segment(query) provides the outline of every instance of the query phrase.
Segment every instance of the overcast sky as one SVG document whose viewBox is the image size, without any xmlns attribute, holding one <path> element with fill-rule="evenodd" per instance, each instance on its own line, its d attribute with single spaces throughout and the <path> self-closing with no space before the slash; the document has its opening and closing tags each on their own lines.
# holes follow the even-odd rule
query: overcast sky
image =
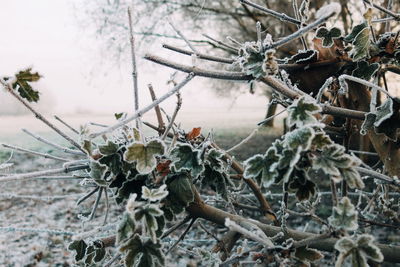
<svg viewBox="0 0 400 267">
<path fill-rule="evenodd" d="M 2 35 L 0 45 L 0 75 L 12 75 L 18 70 L 25 67 L 32 66 L 45 77 L 37 86 L 42 93 L 45 104 L 51 100 L 54 112 L 61 113 L 79 111 L 112 112 L 130 111 L 133 100 L 132 94 L 131 65 L 122 63 L 118 68 L 114 63 L 107 60 L 101 60 L 100 42 L 93 34 L 94 30 L 79 24 L 77 18 L 83 15 L 74 8 L 80 0 L 0 0 L 1 5 L 0 14 L 0 25 L 2 25 Z M 192 82 L 184 89 L 183 94 L 184 103 L 183 110 L 190 110 L 221 107 L 228 109 L 231 103 L 232 99 L 217 99 L 209 88 L 210 84 L 203 81 L 205 80 L 196 77 L 197 81 Z M 165 93 L 167 89 L 165 83 L 172 71 L 164 67 L 157 67 L 153 64 L 139 58 L 139 79 L 141 91 L 141 107 L 150 102 L 146 86 L 149 82 L 153 83 L 158 95 Z M 250 96 L 245 96 L 235 103 L 234 108 L 249 107 L 265 107 L 265 101 L 264 97 Z M 172 99 L 165 105 L 172 108 L 176 100 Z M 154 47 L 158 47 L 158 44 L 149 47 L 150 52 Z M 130 53 L 125 56 L 130 57 Z"/>
</svg>

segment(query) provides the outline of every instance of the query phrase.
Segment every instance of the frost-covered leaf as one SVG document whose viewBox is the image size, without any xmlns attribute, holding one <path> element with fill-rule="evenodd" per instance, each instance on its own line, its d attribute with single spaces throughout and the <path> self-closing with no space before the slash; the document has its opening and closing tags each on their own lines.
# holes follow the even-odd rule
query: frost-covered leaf
<svg viewBox="0 0 400 267">
<path fill-rule="evenodd" d="M 193 201 L 194 197 L 194 195 L 192 189 L 192 184 L 188 176 L 184 173 L 179 173 L 181 174 L 177 174 L 173 175 L 167 179 L 167 185 L 169 193 L 168 197 L 166 198 L 176 204 L 180 205 L 182 207 L 186 207 L 189 203 Z"/>
<path fill-rule="evenodd" d="M 224 155 L 225 154 L 221 151 L 214 148 L 210 148 L 205 154 L 205 158 L 204 163 L 207 164 L 213 169 L 218 172 L 222 172 L 224 168 L 224 163 L 222 159 L 222 158 Z"/>
<path fill-rule="evenodd" d="M 354 167 L 359 165 L 359 162 L 353 162 L 353 166 L 349 167 L 351 168 L 340 169 L 340 172 L 343 178 L 346 182 L 349 187 L 353 189 L 363 189 L 365 186 L 364 182 L 362 180 L 361 176 L 357 170 Z"/>
<path fill-rule="evenodd" d="M 333 28 L 329 30 L 325 27 L 319 27 L 316 33 L 316 37 L 324 40 L 323 41 L 322 43 L 324 48 L 325 47 L 328 48 L 332 46 L 334 42 L 334 39 L 336 39 L 340 38 L 341 34 L 341 30 L 339 28 L 333 27 Z"/>
<path fill-rule="evenodd" d="M 86 254 L 86 250 L 87 246 L 86 242 L 83 240 L 77 240 L 73 241 L 69 244 L 68 249 L 72 251 L 75 251 L 75 261 L 78 262 L 84 258 Z"/>
<path fill-rule="evenodd" d="M 296 248 L 294 256 L 298 259 L 302 261 L 308 262 L 312 262 L 317 261 L 323 258 L 324 256 L 321 252 L 315 249 L 309 248 L 305 246 L 303 247 Z"/>
<path fill-rule="evenodd" d="M 135 142 L 128 146 L 126 151 L 124 153 L 124 160 L 130 163 L 136 162 L 136 168 L 139 173 L 143 174 L 147 174 L 155 169 L 157 163 L 156 156 L 160 156 L 163 155 L 165 150 L 164 145 L 161 141 L 157 140 L 152 140 L 146 144 Z"/>
<path fill-rule="evenodd" d="M 393 108 L 393 100 L 390 98 L 388 98 L 382 105 L 377 108 L 375 114 L 376 114 L 376 118 L 374 124 L 375 127 L 379 127 L 384 121 L 388 119 L 392 116 L 394 111 Z"/>
<path fill-rule="evenodd" d="M 319 121 L 312 115 L 321 111 L 320 106 L 316 103 L 314 99 L 304 96 L 295 100 L 288 108 L 289 115 L 288 120 L 289 126 L 295 126 L 300 127 L 304 125 L 317 123 Z"/>
<path fill-rule="evenodd" d="M 81 143 L 81 147 L 87 154 L 87 155 L 91 156 L 93 151 L 93 143 L 89 140 L 82 140 Z"/>
<path fill-rule="evenodd" d="M 374 244 L 373 245 L 374 237 L 367 234 L 362 235 L 358 236 L 356 242 L 349 237 L 343 237 L 337 241 L 335 245 L 335 249 L 339 251 L 339 255 L 336 262 L 336 266 L 342 266 L 344 263 L 347 257 L 351 256 L 351 265 L 359 267 L 365 267 L 369 266 L 368 259 L 379 263 L 383 261 L 384 257 L 379 248 Z"/>
<path fill-rule="evenodd" d="M 336 207 L 333 207 L 333 211 L 331 216 L 328 219 L 331 226 L 349 231 L 355 231 L 358 227 L 357 218 L 358 220 L 358 214 L 354 206 L 351 202 L 349 198 L 345 197 L 343 197 Z"/>
<path fill-rule="evenodd" d="M 167 185 L 164 184 L 158 188 L 152 189 L 147 188 L 149 187 L 143 186 L 142 189 L 142 198 L 149 201 L 154 202 L 162 200 L 164 198 L 168 195 L 168 191 L 166 189 Z"/>
<path fill-rule="evenodd" d="M 351 157 L 347 154 L 345 154 L 345 147 L 335 144 L 331 144 L 324 147 L 324 148 L 319 155 L 314 157 L 313 161 L 312 168 L 317 170 L 320 169 L 328 175 L 336 176 L 340 176 L 339 168 L 349 168 L 352 163 Z"/>
<path fill-rule="evenodd" d="M 307 150 L 309 149 L 313 139 L 315 135 L 315 131 L 313 128 L 306 126 L 307 127 L 302 127 L 294 130 L 285 135 L 285 145 L 290 149 L 296 149 L 300 146 L 302 150 Z"/>
<path fill-rule="evenodd" d="M 122 120 L 126 118 L 127 114 L 126 112 L 122 112 L 120 113 L 114 113 L 114 118 L 115 116 L 116 120 L 121 120 L 122 118 Z"/>
<path fill-rule="evenodd" d="M 209 165 L 207 165 L 206 164 L 204 173 L 202 174 L 201 185 L 202 187 L 207 186 L 208 186 L 213 190 L 219 194 L 225 199 L 227 200 L 228 193 L 227 188 L 228 185 L 231 185 L 231 182 L 226 174 L 222 172 L 216 170 Z"/>
<path fill-rule="evenodd" d="M 100 163 L 106 165 L 108 168 L 114 175 L 117 175 L 124 170 L 121 168 L 123 167 L 122 158 L 120 154 L 110 154 L 112 155 L 104 156 L 101 158 L 99 160 Z"/>
<path fill-rule="evenodd" d="M 104 259 L 106 252 L 104 247 L 101 241 L 96 241 L 98 240 L 91 242 L 86 249 L 86 256 L 84 260 L 84 261 L 87 266 L 91 266 L 93 264 L 100 262 Z"/>
<path fill-rule="evenodd" d="M 333 142 L 327 134 L 323 132 L 317 132 L 314 137 L 312 141 L 312 146 L 316 149 L 322 149 L 329 145 L 333 143 Z"/>
<path fill-rule="evenodd" d="M 32 72 L 32 68 L 27 68 L 27 69 L 19 71 L 15 76 L 15 80 L 12 84 L 12 88 L 18 91 L 19 95 L 23 98 L 30 102 L 37 102 L 39 99 L 39 93 L 36 89 L 35 91 L 30 84 L 32 82 L 37 82 L 42 76 L 37 72 Z"/>
<path fill-rule="evenodd" d="M 239 50 L 239 55 L 236 61 L 242 69 L 246 74 L 251 75 L 255 78 L 260 78 L 266 75 L 263 69 L 263 67 L 265 56 L 262 52 L 261 45 L 256 42 L 245 42 L 243 46 Z"/>
<path fill-rule="evenodd" d="M 165 262 L 164 256 L 162 252 L 162 248 L 161 244 L 156 244 L 152 243 L 150 239 L 142 239 L 137 233 L 135 236 L 126 242 L 120 247 L 120 251 L 125 253 L 125 259 L 124 259 L 126 267 L 149 267 L 164 266 Z"/>
<path fill-rule="evenodd" d="M 294 55 L 288 59 L 287 60 L 288 63 L 293 63 L 302 64 L 311 63 L 317 61 L 318 57 L 318 51 L 316 50 L 310 49 L 312 50 L 299 50 L 297 54 Z"/>
<path fill-rule="evenodd" d="M 367 22 L 362 22 L 364 23 L 359 24 L 354 27 L 353 26 L 352 32 L 345 37 L 344 38 L 343 40 L 346 42 L 351 43 L 356 39 L 356 37 L 363 29 L 368 28 L 368 26 Z"/>
<path fill-rule="evenodd" d="M 136 228 L 135 223 L 131 215 L 127 212 L 126 211 L 123 215 L 121 220 L 118 225 L 117 230 L 116 240 L 116 244 L 120 245 L 121 244 L 132 236 L 133 236 L 135 229 Z"/>
<path fill-rule="evenodd" d="M 90 176 L 95 182 L 97 184 L 100 186 L 106 186 L 107 184 L 106 180 L 105 180 L 108 169 L 109 168 L 105 165 L 97 161 L 91 160 L 89 165 L 90 169 L 90 173 L 89 174 Z"/>
<path fill-rule="evenodd" d="M 315 183 L 306 178 L 302 171 L 300 171 L 300 176 L 299 176 L 294 179 L 289 184 L 289 190 L 294 191 L 298 200 L 301 201 L 308 200 L 313 196 L 314 196 L 316 191 L 316 187 Z"/>
<path fill-rule="evenodd" d="M 352 43 L 353 47 L 351 51 L 351 55 L 354 61 L 357 61 L 368 56 L 369 55 L 370 39 L 370 29 L 368 24 L 366 21 L 354 27 L 351 33 L 344 38 L 344 41 Z"/>
<path fill-rule="evenodd" d="M 155 204 L 143 203 L 139 203 L 141 204 L 137 206 L 135 210 L 135 220 L 139 221 L 141 220 L 142 221 L 146 231 L 149 235 L 153 243 L 157 243 L 157 237 L 156 232 L 159 228 L 156 217 L 162 216 L 163 215 L 163 211 Z"/>
<path fill-rule="evenodd" d="M 353 70 L 352 75 L 359 78 L 369 81 L 372 77 L 378 70 L 380 66 L 379 63 L 374 63 L 370 64 L 366 61 L 362 60 L 357 62 L 357 67 Z"/>
<path fill-rule="evenodd" d="M 106 144 L 100 145 L 98 147 L 99 150 L 102 155 L 106 156 L 114 154 L 119 150 L 119 145 L 115 143 L 110 140 L 108 140 Z"/>
<path fill-rule="evenodd" d="M 146 175 L 131 175 L 134 176 L 133 178 L 129 177 L 129 179 L 123 178 L 125 176 L 121 175 L 117 175 L 118 180 L 117 181 L 113 181 L 110 185 L 111 188 L 116 187 L 118 188 L 116 192 L 116 202 L 119 204 L 123 202 L 124 200 L 129 199 L 130 194 L 136 194 L 141 197 L 141 189 L 145 184 L 145 180 L 149 177 Z"/>
<path fill-rule="evenodd" d="M 261 174 L 261 180 L 264 187 L 268 187 L 275 182 L 275 178 L 278 176 L 277 165 L 278 167 L 280 157 L 277 154 L 276 147 L 270 147 L 264 155 L 256 155 L 248 159 L 244 163 L 244 173 L 243 175 L 245 179 L 256 179 Z"/>
<path fill-rule="evenodd" d="M 176 172 L 187 171 L 191 172 L 193 178 L 198 177 L 204 170 L 204 166 L 201 159 L 201 150 L 193 149 L 191 145 L 187 144 L 179 144 L 174 147 L 170 153 L 170 157 L 172 162 L 171 165 L 172 169 Z"/>
<path fill-rule="evenodd" d="M 299 14 L 302 22 L 305 23 L 309 18 L 309 12 L 310 0 L 303 0 L 300 5 L 299 10 Z"/>
<path fill-rule="evenodd" d="M 189 140 L 193 140 L 195 139 L 201 135 L 201 127 L 197 127 L 199 128 L 193 128 L 190 132 L 186 134 L 186 140 L 191 141 Z"/>
<path fill-rule="evenodd" d="M 366 135 L 368 131 L 372 129 L 376 120 L 376 114 L 372 112 L 369 112 L 365 114 L 365 118 L 361 127 L 360 134 L 365 135 Z"/>
</svg>

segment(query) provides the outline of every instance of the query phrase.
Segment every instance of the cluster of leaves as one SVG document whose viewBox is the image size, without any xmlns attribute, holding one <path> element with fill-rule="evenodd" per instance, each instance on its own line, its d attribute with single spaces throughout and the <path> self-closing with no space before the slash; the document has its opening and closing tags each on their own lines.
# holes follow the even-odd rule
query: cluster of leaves
<svg viewBox="0 0 400 267">
<path fill-rule="evenodd" d="M 359 173 L 353 169 L 360 164 L 358 159 L 346 153 L 344 147 L 334 143 L 329 136 L 324 133 L 322 124 L 320 124 L 315 116 L 320 110 L 320 106 L 310 97 L 304 96 L 294 101 L 288 108 L 289 116 L 289 126 L 295 128 L 278 140 L 276 140 L 264 155 L 258 154 L 248 159 L 245 163 L 245 168 L 244 177 L 257 179 L 264 187 L 268 187 L 273 184 L 281 183 L 285 183 L 288 187 L 296 192 L 297 197 L 301 200 L 309 199 L 315 192 L 315 184 L 312 180 L 312 176 L 321 171 L 336 182 L 340 182 L 343 178 L 351 188 L 363 189 L 364 185 Z"/>
<path fill-rule="evenodd" d="M 28 68 L 23 70 L 22 70 L 15 74 L 15 77 L 12 78 L 11 83 L 12 88 L 18 92 L 20 96 L 30 102 L 38 102 L 39 98 L 40 98 L 39 93 L 38 91 L 34 89 L 31 85 L 32 82 L 37 82 L 42 76 L 37 72 L 32 72 L 32 68 Z M 10 77 L 6 77 L 3 79 L 7 81 L 11 79 Z"/>
<path fill-rule="evenodd" d="M 259 42 L 245 42 L 239 50 L 238 56 L 235 61 L 246 74 L 250 75 L 256 79 L 262 78 L 267 75 L 275 75 L 278 70 L 278 66 L 275 60 L 275 50 L 266 48 L 272 43 L 272 39 L 270 35 L 267 35 L 263 42 L 257 41 Z"/>
</svg>

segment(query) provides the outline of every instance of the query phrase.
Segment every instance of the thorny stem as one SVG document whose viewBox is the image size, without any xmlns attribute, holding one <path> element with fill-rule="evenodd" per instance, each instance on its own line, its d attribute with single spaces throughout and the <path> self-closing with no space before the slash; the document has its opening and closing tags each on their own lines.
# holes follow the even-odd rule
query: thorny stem
<svg viewBox="0 0 400 267">
<path fill-rule="evenodd" d="M 106 134 L 115 130 L 123 126 L 139 117 L 140 117 L 147 112 L 152 109 L 157 105 L 164 101 L 168 98 L 173 95 L 177 92 L 183 87 L 191 80 L 194 78 L 195 74 L 191 73 L 187 76 L 187 78 L 177 85 L 172 89 L 161 97 L 155 101 L 154 101 L 149 105 L 139 110 L 134 114 L 126 119 L 122 120 L 116 124 L 107 128 L 102 131 L 95 133 L 89 135 L 89 138 L 93 139 L 99 136 Z"/>
<path fill-rule="evenodd" d="M 20 102 L 35 115 L 36 118 L 40 120 L 48 126 L 74 146 L 78 149 L 84 152 L 84 151 L 77 142 L 76 142 L 70 137 L 63 132 L 51 123 L 43 116 L 38 112 L 26 101 L 16 93 L 13 89 L 10 84 L 0 79 L 0 84 L 14 97 Z"/>
</svg>

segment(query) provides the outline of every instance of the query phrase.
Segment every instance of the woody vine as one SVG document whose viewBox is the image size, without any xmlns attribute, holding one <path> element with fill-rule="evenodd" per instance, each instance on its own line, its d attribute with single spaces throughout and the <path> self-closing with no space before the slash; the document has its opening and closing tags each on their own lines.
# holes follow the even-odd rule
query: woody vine
<svg viewBox="0 0 400 267">
<path fill-rule="evenodd" d="M 166 44 L 163 48 L 194 57 L 194 66 L 187 66 L 152 55 L 144 56 L 151 61 L 187 73 L 187 77 L 168 92 L 157 99 L 151 86 L 153 102 L 139 110 L 138 90 L 134 38 L 131 34 L 134 91 L 136 100 L 134 115 L 115 114 L 116 124 L 95 133 L 85 127 L 78 131 L 62 122 L 79 134 L 79 139 L 71 138 L 34 109 L 29 103 L 39 101 L 39 93 L 32 85 L 42 77 L 30 69 L 23 70 L 11 77 L 3 77 L 0 82 L 4 89 L 23 104 L 40 120 L 71 143 L 71 148 L 64 148 L 56 144 L 52 145 L 75 157 L 56 169 L 0 176 L 0 182 L 28 180 L 43 176 L 65 173 L 75 174 L 82 178 L 81 184 L 90 185 L 94 188 L 76 201 L 80 204 L 92 197 L 96 199 L 90 214 L 81 220 L 96 220 L 103 216 L 106 225 L 108 214 L 96 214 L 99 202 L 103 199 L 124 210 L 114 220 L 115 234 L 105 237 L 91 233 L 81 233 L 74 235 L 68 247 L 74 254 L 75 262 L 87 266 L 101 264 L 108 266 L 123 264 L 127 266 L 164 266 L 169 264 L 167 255 L 183 241 L 196 222 L 208 221 L 217 229 L 225 229 L 224 233 L 216 237 L 211 251 L 199 247 L 192 253 L 206 266 L 223 266 L 253 264 L 263 266 L 308 266 L 322 262 L 340 266 L 350 262 L 356 266 L 400 262 L 400 245 L 373 237 L 375 229 L 384 228 L 390 233 L 398 234 L 399 220 L 400 153 L 398 135 L 400 102 L 386 86 L 386 72 L 400 73 L 400 55 L 399 32 L 386 32 L 377 36 L 374 31 L 374 25 L 391 21 L 398 23 L 400 15 L 365 0 L 366 11 L 362 20 L 345 34 L 341 28 L 334 26 L 341 11 L 340 5 L 335 3 L 324 6 L 314 14 L 308 9 L 309 1 L 302 1 L 295 19 L 246 0 L 241 0 L 243 4 L 298 27 L 297 31 L 279 40 L 265 33 L 260 24 L 256 22 L 257 38 L 243 43 L 233 40 L 233 44 L 217 43 L 221 47 L 237 54 L 231 57 L 213 56 L 198 51 L 175 26 L 176 33 L 188 44 L 188 50 Z M 179 128 L 175 123 L 176 114 L 179 110 L 181 101 L 179 93 L 190 81 L 198 76 L 227 80 L 267 84 L 273 91 L 273 102 L 282 106 L 287 115 L 286 132 L 261 154 L 255 155 L 240 163 L 216 144 L 211 134 L 202 133 L 200 128 L 188 130 Z M 300 38 L 303 45 L 310 39 L 312 49 L 307 45 L 285 58 L 278 58 L 277 53 L 281 47 Z M 164 100 L 177 94 L 179 102 L 167 125 L 159 107 Z M 200 67 L 203 60 L 225 64 L 237 71 L 211 70 Z M 142 115 L 152 109 L 156 110 L 158 126 L 141 121 Z M 167 242 L 168 237 L 186 224 L 186 228 L 175 242 Z M 2 145 L 14 150 L 49 157 L 53 156 L 8 145 Z M 376 11 L 382 12 L 389 17 L 384 21 L 373 19 Z M 155 132 L 154 136 L 144 136 L 142 127 L 151 127 Z M 300 226 L 293 221 L 293 217 L 303 217 Z M 329 214 L 321 212 L 320 205 L 328 206 Z M 257 205 L 244 204 L 250 197 Z M 306 229 L 311 222 L 315 227 L 311 232 Z M 279 194 L 279 200 L 269 198 L 273 194 Z M 262 128 L 269 118 L 258 125 Z"/>
</svg>

